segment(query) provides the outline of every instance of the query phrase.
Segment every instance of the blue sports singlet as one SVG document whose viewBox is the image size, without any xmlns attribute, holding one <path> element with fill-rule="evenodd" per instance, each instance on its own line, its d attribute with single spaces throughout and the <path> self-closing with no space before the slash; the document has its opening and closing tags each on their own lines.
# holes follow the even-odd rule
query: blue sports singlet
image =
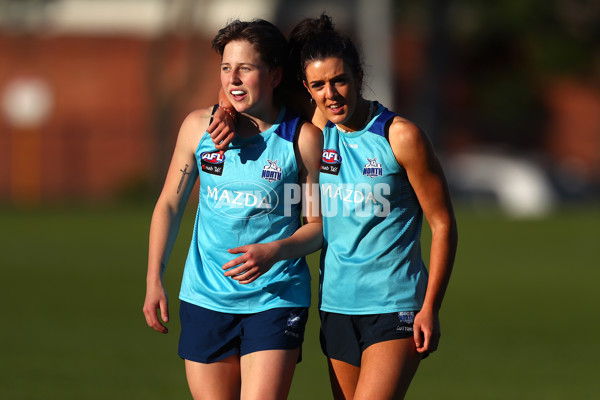
<svg viewBox="0 0 600 400">
<path fill-rule="evenodd" d="M 324 233 L 324 243 L 321 255 L 320 288 L 320 310 L 352 315 L 378 314 L 391 312 L 421 310 L 427 285 L 428 273 L 421 258 L 420 239 L 422 220 L 422 211 L 405 171 L 398 163 L 386 137 L 386 125 L 396 115 L 377 103 L 376 115 L 363 130 L 343 134 L 330 121 L 324 129 L 324 147 L 322 159 L 320 178 Z"/>
<path fill-rule="evenodd" d="M 292 207 L 284 203 L 286 184 L 298 184 L 298 171 L 294 149 L 294 139 L 300 123 L 300 118 L 282 108 L 273 127 L 247 139 L 236 137 L 223 156 L 216 151 L 209 135 L 204 133 L 196 151 L 200 185 L 199 202 L 192 239 L 185 267 L 180 294 L 181 300 L 215 311 L 241 314 L 258 312 L 278 307 L 310 307 L 310 274 L 304 258 L 279 261 L 266 273 L 250 284 L 241 284 L 231 278 L 223 275 L 222 265 L 242 254 L 230 254 L 226 250 L 247 244 L 271 242 L 292 235 L 300 226 L 300 203 Z"/>
</svg>

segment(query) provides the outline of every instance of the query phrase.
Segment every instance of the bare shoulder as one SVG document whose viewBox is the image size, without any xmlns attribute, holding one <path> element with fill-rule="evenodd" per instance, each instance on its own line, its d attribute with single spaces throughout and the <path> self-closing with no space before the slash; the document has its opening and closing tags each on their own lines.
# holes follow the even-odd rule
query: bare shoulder
<svg viewBox="0 0 600 400">
<path fill-rule="evenodd" d="M 196 131 L 200 131 L 204 133 L 209 125 L 210 119 L 212 112 L 212 107 L 207 107 L 209 108 L 204 108 L 195 110 L 189 113 L 183 121 L 182 128 L 190 129 Z"/>
<path fill-rule="evenodd" d="M 298 137 L 295 146 L 297 160 L 301 169 L 309 173 L 318 175 L 318 171 L 322 155 L 323 143 L 322 131 L 310 122 L 304 122 L 300 128 L 298 133 Z"/>
<path fill-rule="evenodd" d="M 389 142 L 396 158 L 401 165 L 405 164 L 415 157 L 422 157 L 431 151 L 431 145 L 427 136 L 416 124 L 402 117 L 396 116 L 390 126 L 389 131 Z"/>
<path fill-rule="evenodd" d="M 189 113 L 184 120 L 181 126 L 178 137 L 178 141 L 189 144 L 195 148 L 203 135 L 204 135 L 209 125 L 212 108 L 208 106 L 208 108 L 197 109 Z"/>
<path fill-rule="evenodd" d="M 390 142 L 394 142 L 401 145 L 417 145 L 420 140 L 427 140 L 422 130 L 415 124 L 409 120 L 406 119 L 399 116 L 396 116 L 390 126 L 389 133 Z"/>
<path fill-rule="evenodd" d="M 300 157 L 305 160 L 311 160 L 314 158 L 320 158 L 322 154 L 323 140 L 323 136 L 321 130 L 311 123 L 309 122 L 304 122 L 298 131 L 297 146 Z"/>
<path fill-rule="evenodd" d="M 312 143 L 315 141 L 320 143 L 322 140 L 322 131 L 312 123 L 305 121 L 302 125 L 299 130 L 299 134 L 298 141 L 308 141 Z"/>
</svg>

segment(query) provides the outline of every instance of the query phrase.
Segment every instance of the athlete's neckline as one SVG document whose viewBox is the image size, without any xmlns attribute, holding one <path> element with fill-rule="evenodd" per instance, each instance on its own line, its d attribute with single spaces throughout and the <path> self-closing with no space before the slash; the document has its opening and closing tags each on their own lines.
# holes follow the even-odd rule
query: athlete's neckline
<svg viewBox="0 0 600 400">
<path fill-rule="evenodd" d="M 360 136 L 369 130 L 379 115 L 381 114 L 382 108 L 381 104 L 376 101 L 370 101 L 373 106 L 374 110 L 373 114 L 363 128 L 359 130 L 346 132 L 342 130 L 332 123 L 334 129 L 338 131 L 341 136 L 353 138 Z"/>
<path fill-rule="evenodd" d="M 247 143 L 255 140 L 259 137 L 265 138 L 272 134 L 279 126 L 283 120 L 286 112 L 285 107 L 282 106 L 280 109 L 275 121 L 267 130 L 258 133 L 254 135 L 247 137 L 243 137 L 236 134 L 233 141 L 236 142 Z"/>
</svg>

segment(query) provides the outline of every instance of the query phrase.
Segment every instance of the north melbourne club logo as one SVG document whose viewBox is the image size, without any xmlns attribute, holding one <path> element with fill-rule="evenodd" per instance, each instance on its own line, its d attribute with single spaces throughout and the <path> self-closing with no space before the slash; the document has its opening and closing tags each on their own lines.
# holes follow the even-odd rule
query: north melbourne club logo
<svg viewBox="0 0 600 400">
<path fill-rule="evenodd" d="M 368 158 L 367 157 L 368 162 L 363 168 L 363 175 L 372 178 L 380 176 L 382 176 L 382 164 L 377 162 L 377 158 L 376 157 L 372 159 Z"/>
<path fill-rule="evenodd" d="M 282 177 L 282 169 L 277 164 L 278 160 L 273 161 L 266 159 L 269 164 L 264 166 L 262 172 L 261 177 L 271 183 L 275 181 L 280 181 Z"/>
</svg>

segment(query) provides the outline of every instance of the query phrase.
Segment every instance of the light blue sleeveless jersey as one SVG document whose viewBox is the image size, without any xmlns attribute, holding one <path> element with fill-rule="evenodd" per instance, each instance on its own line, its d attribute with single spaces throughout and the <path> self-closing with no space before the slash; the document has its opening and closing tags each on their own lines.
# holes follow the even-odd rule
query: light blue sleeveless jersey
<svg viewBox="0 0 600 400">
<path fill-rule="evenodd" d="M 293 142 L 301 119 L 282 108 L 274 125 L 266 131 L 247 139 L 236 137 L 223 156 L 216 152 L 209 134 L 203 134 L 196 152 L 200 184 L 199 202 L 192 240 L 185 267 L 180 294 L 181 300 L 215 311 L 230 313 L 254 313 L 278 307 L 310 307 L 310 274 L 304 258 L 278 262 L 266 273 L 251 283 L 243 285 L 229 277 L 225 277 L 221 266 L 241 254 L 230 254 L 226 250 L 248 244 L 269 242 L 291 236 L 300 226 L 300 205 L 289 206 L 283 203 L 290 184 L 298 184 L 298 171 Z"/>
<path fill-rule="evenodd" d="M 427 284 L 428 274 L 421 257 L 420 240 L 422 221 L 422 211 L 405 171 L 396 160 L 385 133 L 386 125 L 396 115 L 377 103 L 376 115 L 363 130 L 343 134 L 330 121 L 324 129 L 324 148 L 320 174 L 321 196 L 324 230 L 324 244 L 321 255 L 320 288 L 320 309 L 330 312 L 353 315 L 377 314 L 390 312 L 420 310 L 423 302 Z"/>
</svg>

